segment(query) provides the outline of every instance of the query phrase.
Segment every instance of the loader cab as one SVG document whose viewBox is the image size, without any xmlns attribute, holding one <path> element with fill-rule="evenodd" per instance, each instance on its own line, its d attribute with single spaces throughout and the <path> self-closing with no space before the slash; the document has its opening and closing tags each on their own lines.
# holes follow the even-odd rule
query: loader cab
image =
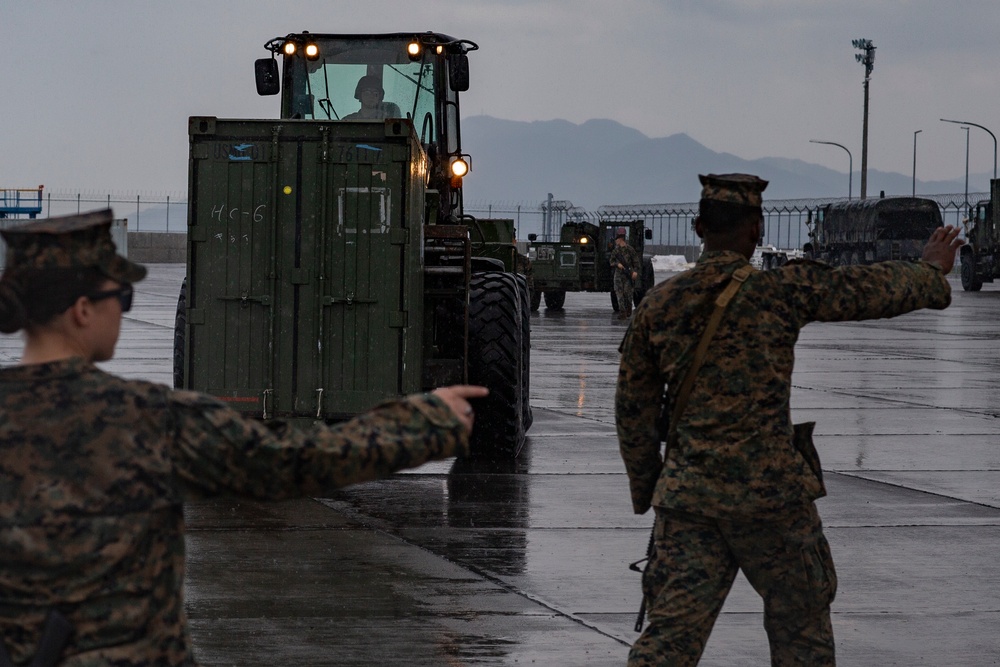
<svg viewBox="0 0 1000 667">
<path fill-rule="evenodd" d="M 339 123 L 358 122 L 410 123 L 429 157 L 428 187 L 440 193 L 439 222 L 453 222 L 462 216 L 461 185 L 470 165 L 470 157 L 461 152 L 459 93 L 469 89 L 468 52 L 479 48 L 475 43 L 436 33 L 410 33 L 351 35 L 315 34 L 303 31 L 270 40 L 265 46 L 273 56 L 256 61 L 255 66 L 258 93 L 262 95 L 281 95 L 281 117 L 285 119 L 319 120 Z M 364 89 L 373 85 L 381 87 L 380 114 L 363 114 Z M 283 56 L 279 82 L 277 55 Z"/>
</svg>

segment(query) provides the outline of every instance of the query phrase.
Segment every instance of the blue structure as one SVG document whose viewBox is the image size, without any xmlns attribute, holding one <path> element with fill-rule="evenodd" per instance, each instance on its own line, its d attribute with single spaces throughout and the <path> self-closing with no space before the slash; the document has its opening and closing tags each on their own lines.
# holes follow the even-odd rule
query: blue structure
<svg viewBox="0 0 1000 667">
<path fill-rule="evenodd" d="M 32 219 L 42 212 L 42 197 L 44 185 L 40 185 L 37 189 L 0 189 L 0 219 L 25 215 Z"/>
</svg>

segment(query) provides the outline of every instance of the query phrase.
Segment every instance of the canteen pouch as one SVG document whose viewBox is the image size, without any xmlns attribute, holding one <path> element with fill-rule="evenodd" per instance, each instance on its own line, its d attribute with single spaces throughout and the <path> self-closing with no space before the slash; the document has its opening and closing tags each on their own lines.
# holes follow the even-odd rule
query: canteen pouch
<svg viewBox="0 0 1000 667">
<path fill-rule="evenodd" d="M 819 487 L 821 491 L 821 496 L 826 494 L 820 460 L 812 438 L 815 422 L 805 422 L 793 425 L 793 444 L 795 448 L 805 460 L 819 483 Z"/>
</svg>

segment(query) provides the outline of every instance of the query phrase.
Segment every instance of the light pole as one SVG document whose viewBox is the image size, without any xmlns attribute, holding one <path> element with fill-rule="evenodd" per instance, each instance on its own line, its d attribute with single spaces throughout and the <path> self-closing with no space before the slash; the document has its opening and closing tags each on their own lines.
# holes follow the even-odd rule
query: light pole
<svg viewBox="0 0 1000 667">
<path fill-rule="evenodd" d="M 829 141 L 809 140 L 812 143 L 832 145 L 839 147 L 846 151 L 849 157 L 849 201 L 852 197 L 852 185 L 853 163 L 853 158 L 851 152 L 844 146 L 838 143 Z"/>
<path fill-rule="evenodd" d="M 993 140 L 994 146 L 993 180 L 997 178 L 997 139 L 993 132 L 981 125 L 966 121 L 961 121 L 945 119 L 941 118 L 940 121 L 954 123 L 962 125 L 970 125 L 982 129 L 988 133 L 989 133 Z"/>
<path fill-rule="evenodd" d="M 865 39 L 852 40 L 852 45 L 856 48 L 864 51 L 864 54 L 855 54 L 856 60 L 865 65 L 864 92 L 864 104 L 862 150 L 861 183 L 860 199 L 866 199 L 867 185 L 867 155 L 868 133 L 869 93 L 869 80 L 873 69 L 875 50 L 871 40 Z"/>
<path fill-rule="evenodd" d="M 969 167 L 969 135 L 970 127 L 966 126 L 961 127 L 965 130 L 967 135 L 966 148 L 965 173 L 965 195 L 964 195 L 967 214 L 967 218 L 969 213 L 968 198 L 968 189 Z"/>
<path fill-rule="evenodd" d="M 915 197 L 915 184 L 916 162 L 917 135 L 923 130 L 914 130 L 913 153 L 913 165 L 912 194 L 911 196 Z"/>
</svg>

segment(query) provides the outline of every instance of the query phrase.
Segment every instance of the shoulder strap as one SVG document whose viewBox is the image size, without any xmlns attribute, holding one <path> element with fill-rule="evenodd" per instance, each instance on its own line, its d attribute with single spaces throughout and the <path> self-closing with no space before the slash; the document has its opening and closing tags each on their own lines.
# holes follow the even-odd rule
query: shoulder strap
<svg viewBox="0 0 1000 667">
<path fill-rule="evenodd" d="M 750 264 L 736 270 L 727 286 L 715 301 L 715 308 L 710 318 L 696 350 L 691 364 L 678 392 L 670 419 L 667 441 L 667 449 L 675 445 L 677 425 L 685 409 L 698 371 L 703 362 L 710 343 L 716 331 L 728 304 L 741 288 L 754 269 Z"/>
</svg>

